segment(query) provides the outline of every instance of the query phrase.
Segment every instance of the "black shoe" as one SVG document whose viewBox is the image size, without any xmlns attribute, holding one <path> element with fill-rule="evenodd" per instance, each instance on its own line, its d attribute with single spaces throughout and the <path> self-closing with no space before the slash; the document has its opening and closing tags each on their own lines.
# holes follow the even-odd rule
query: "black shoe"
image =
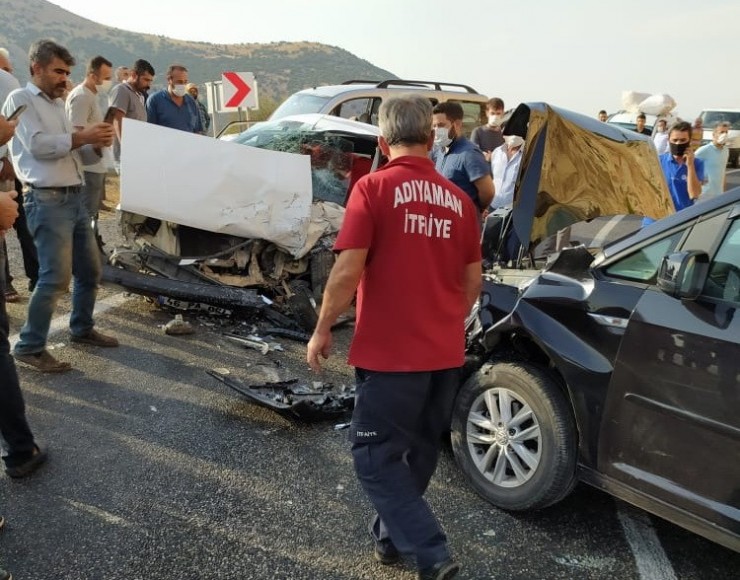
<svg viewBox="0 0 740 580">
<path fill-rule="evenodd" d="M 418 578 L 420 580 L 450 580 L 460 571 L 460 565 L 451 560 L 447 560 L 443 562 L 439 562 L 433 566 L 419 571 Z"/>
<path fill-rule="evenodd" d="M 397 563 L 400 559 L 400 555 L 396 547 L 395 547 L 390 539 L 377 540 L 373 538 L 375 546 L 374 549 L 374 558 L 380 563 L 384 565 L 392 565 Z"/>
<path fill-rule="evenodd" d="M 47 459 L 47 453 L 43 450 L 36 446 L 30 458 L 23 463 L 12 467 L 6 465 L 5 472 L 12 478 L 22 478 L 30 475 L 38 469 Z M 1 575 L 0 580 L 2 580 Z"/>
<path fill-rule="evenodd" d="M 12 575 L 8 572 L 4 570 L 0 569 L 0 580 L 12 580 Z"/>
<path fill-rule="evenodd" d="M 378 521 L 377 516 L 370 520 L 368 527 L 368 532 L 374 543 L 374 556 L 377 561 L 384 565 L 392 565 L 396 563 L 400 560 L 400 554 L 390 538 L 377 539 L 374 529 L 375 523 Z"/>
</svg>

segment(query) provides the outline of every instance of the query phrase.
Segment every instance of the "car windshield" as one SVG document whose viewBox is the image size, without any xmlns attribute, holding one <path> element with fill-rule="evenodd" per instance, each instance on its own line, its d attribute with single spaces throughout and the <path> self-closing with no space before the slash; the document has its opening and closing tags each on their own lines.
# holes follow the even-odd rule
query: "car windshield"
<svg viewBox="0 0 740 580">
<path fill-rule="evenodd" d="M 324 131 L 313 130 L 313 125 L 299 121 L 280 120 L 282 121 L 261 123 L 240 134 L 233 142 L 269 150 L 309 155 L 311 160 L 311 170 L 313 194 L 313 200 L 334 202 L 343 205 L 350 185 L 355 158 L 352 140 Z"/>
<path fill-rule="evenodd" d="M 730 128 L 734 130 L 740 130 L 740 111 L 735 112 L 729 111 L 704 111 L 701 115 L 701 117 L 704 127 L 711 128 L 717 124 L 726 122 L 730 124 Z"/>
<path fill-rule="evenodd" d="M 300 114 L 317 113 L 321 112 L 325 104 L 329 101 L 329 97 L 313 95 L 314 94 L 296 93 L 283 102 L 270 116 L 270 120 L 276 120 L 288 116 L 296 115 Z"/>
</svg>

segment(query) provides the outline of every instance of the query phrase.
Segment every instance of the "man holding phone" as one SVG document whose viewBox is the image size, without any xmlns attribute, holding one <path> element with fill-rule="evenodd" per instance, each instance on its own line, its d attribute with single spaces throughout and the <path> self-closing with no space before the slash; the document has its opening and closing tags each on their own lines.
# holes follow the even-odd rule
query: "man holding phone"
<svg viewBox="0 0 740 580">
<path fill-rule="evenodd" d="M 660 163 L 663 170 L 676 211 L 690 207 L 701 194 L 702 190 L 702 184 L 705 180 L 704 163 L 701 159 L 696 158 L 691 147 L 691 126 L 689 122 L 681 121 L 674 124 L 669 131 L 669 151 L 659 156 Z"/>
<path fill-rule="evenodd" d="M 90 60 L 87 66 L 86 77 L 84 81 L 72 89 L 65 102 L 66 113 L 75 130 L 80 130 L 104 121 L 103 114 L 100 110 L 98 92 L 99 88 L 111 85 L 112 63 L 100 55 Z M 97 222 L 101 204 L 104 198 L 105 182 L 107 170 L 103 159 L 84 166 L 85 195 L 91 217 Z M 112 124 L 112 119 L 105 121 Z"/>
<path fill-rule="evenodd" d="M 11 92 L 3 106 L 2 114 L 7 115 L 23 103 L 28 107 L 18 120 L 15 135 L 11 142 L 11 154 L 16 175 L 23 182 L 28 223 L 38 251 L 40 266 L 39 280 L 29 302 L 28 315 L 14 350 L 15 359 L 43 372 L 62 372 L 71 369 L 71 363 L 58 361 L 46 349 L 51 319 L 60 296 L 69 287 L 74 263 L 74 283 L 70 321 L 71 342 L 111 348 L 118 345 L 117 339 L 98 332 L 94 327 L 93 312 L 101 271 L 101 261 L 90 223 L 90 216 L 84 193 L 84 166 L 101 160 L 103 147 L 112 145 L 114 127 L 105 123 L 95 123 L 75 131 L 65 113 L 65 106 L 61 98 L 75 60 L 67 49 L 50 40 L 39 40 L 32 45 L 29 52 L 31 80 L 24 88 Z"/>
</svg>

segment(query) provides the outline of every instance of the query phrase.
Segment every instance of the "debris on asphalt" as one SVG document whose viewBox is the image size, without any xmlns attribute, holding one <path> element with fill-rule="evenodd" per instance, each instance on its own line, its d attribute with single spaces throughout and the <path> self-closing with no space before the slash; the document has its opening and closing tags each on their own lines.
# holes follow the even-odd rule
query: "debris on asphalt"
<svg viewBox="0 0 740 580">
<path fill-rule="evenodd" d="M 346 429 L 350 427 L 351 423 L 349 422 L 345 422 L 343 423 L 339 423 L 335 425 L 334 424 L 333 430 L 338 431 Z"/>
<path fill-rule="evenodd" d="M 195 330 L 189 322 L 184 320 L 182 314 L 176 314 L 174 318 L 163 327 L 165 334 L 173 336 L 194 334 Z"/>
<path fill-rule="evenodd" d="M 343 385 L 338 388 L 329 383 L 315 382 L 308 384 L 300 383 L 297 378 L 254 385 L 247 384 L 242 381 L 208 369 L 207 373 L 230 388 L 245 396 L 253 403 L 272 410 L 280 415 L 289 419 L 310 422 L 333 419 L 343 415 L 354 408 L 354 384 L 351 388 Z"/>
</svg>

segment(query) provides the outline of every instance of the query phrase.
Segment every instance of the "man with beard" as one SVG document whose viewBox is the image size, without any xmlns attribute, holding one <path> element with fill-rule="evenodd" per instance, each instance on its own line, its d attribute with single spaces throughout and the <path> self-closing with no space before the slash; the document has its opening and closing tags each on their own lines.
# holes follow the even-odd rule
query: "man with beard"
<svg viewBox="0 0 740 580">
<path fill-rule="evenodd" d="M 113 127 L 107 123 L 96 123 L 75 132 L 65 113 L 65 106 L 61 98 L 75 60 L 67 49 L 50 40 L 39 40 L 32 45 L 29 52 L 31 80 L 24 88 L 12 91 L 3 106 L 2 114 L 6 116 L 22 105 L 28 107 L 19 118 L 14 137 L 11 142 L 11 155 L 15 172 L 23 185 L 28 222 L 38 253 L 40 267 L 38 282 L 29 302 L 27 319 L 14 350 L 16 359 L 43 372 L 62 372 L 71 369 L 71 363 L 58 361 L 46 349 L 51 319 L 61 294 L 68 289 L 74 268 L 74 285 L 70 321 L 71 341 L 94 346 L 109 347 L 119 346 L 117 339 L 101 334 L 94 328 L 93 313 L 101 271 L 99 251 L 95 242 L 83 189 L 84 179 L 83 166 L 101 160 L 101 148 L 112 145 Z"/>
<path fill-rule="evenodd" d="M 116 136 L 114 147 L 114 156 L 117 164 L 120 164 L 120 141 L 122 133 L 122 121 L 124 117 L 146 122 L 147 116 L 145 105 L 145 94 L 150 88 L 156 71 L 148 61 L 139 58 L 130 70 L 127 79 L 112 88 L 110 96 L 110 106 L 118 108 L 114 120 L 114 125 Z"/>
<path fill-rule="evenodd" d="M 682 121 L 674 124 L 669 131 L 669 152 L 659 156 L 660 163 L 663 170 L 676 211 L 683 209 L 692 205 L 701 194 L 704 177 L 704 162 L 700 159 L 695 158 L 694 152 L 691 146 L 691 134 L 692 128 L 690 123 Z"/>
<path fill-rule="evenodd" d="M 437 104 L 433 110 L 433 128 L 435 132 L 434 147 L 431 154 L 431 158 L 438 172 L 463 190 L 473 201 L 479 212 L 486 210 L 495 195 L 490 166 L 479 148 L 464 137 L 462 127 L 464 112 L 460 103 L 448 101 Z"/>
<path fill-rule="evenodd" d="M 202 133 L 203 129 L 197 105 L 191 96 L 187 93 L 188 77 L 188 71 L 186 67 L 174 63 L 168 69 L 166 77 L 168 84 L 166 88 L 156 92 L 148 98 L 146 104 L 148 122 L 155 124 L 192 133 Z"/>
</svg>

